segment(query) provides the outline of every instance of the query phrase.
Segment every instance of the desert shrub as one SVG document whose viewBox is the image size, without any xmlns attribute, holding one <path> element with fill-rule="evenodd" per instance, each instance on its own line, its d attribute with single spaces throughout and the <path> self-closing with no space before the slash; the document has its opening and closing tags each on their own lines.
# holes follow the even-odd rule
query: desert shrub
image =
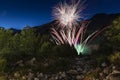
<svg viewBox="0 0 120 80">
<path fill-rule="evenodd" d="M 100 70 L 101 72 L 100 68 L 97 68 L 95 69 L 91 72 L 88 74 L 84 76 L 86 77 L 82 80 L 93 80 L 98 78 L 99 76 Z"/>
<path fill-rule="evenodd" d="M 51 47 L 49 42 L 43 42 L 43 43 L 40 48 L 40 54 L 46 55 L 45 54 L 48 56 L 47 54 L 50 53 Z"/>
<path fill-rule="evenodd" d="M 20 33 L 14 33 L 13 35 L 13 31 L 4 29 L 0 29 L 0 57 L 1 55 L 0 62 L 0 71 L 4 71 L 5 69 L 6 73 L 8 71 L 14 71 L 18 70 L 27 72 L 29 68 L 35 71 L 38 71 L 41 66 L 41 71 L 43 70 L 48 71 L 55 71 L 59 70 L 66 69 L 67 65 L 69 65 L 69 59 L 68 61 L 67 57 L 73 57 L 78 54 L 76 52 L 74 49 L 67 45 L 54 45 L 54 43 L 50 43 L 49 40 L 49 36 L 47 35 L 36 33 L 36 31 L 34 29 L 30 28 L 24 28 L 24 29 L 19 32 Z M 25 65 L 27 61 L 30 61 L 34 56 L 36 60 L 36 66 L 28 65 L 30 64 Z M 43 65 L 45 64 L 41 64 L 48 59 L 50 65 L 46 68 Z M 21 61 L 22 59 L 24 67 L 23 65 L 22 69 L 17 62 Z M 45 63 L 47 63 L 46 61 Z"/>
<path fill-rule="evenodd" d="M 5 59 L 0 57 L 0 72 L 4 72 L 6 68 L 7 63 Z"/>
<path fill-rule="evenodd" d="M 33 56 L 36 52 L 36 47 L 39 47 L 37 46 L 36 46 L 38 42 L 37 37 L 35 33 L 35 30 L 30 28 L 31 29 L 23 29 L 20 34 L 20 45 L 18 45 L 21 52 L 25 54 L 32 55 Z"/>
<path fill-rule="evenodd" d="M 0 80 L 6 80 L 8 79 L 4 76 L 0 76 Z"/>
<path fill-rule="evenodd" d="M 120 65 L 120 52 L 115 52 L 115 53 L 110 55 L 109 57 L 108 55 L 108 60 L 113 64 L 115 64 Z"/>
<path fill-rule="evenodd" d="M 93 65 L 91 66 L 96 67 L 101 66 L 102 63 L 105 62 L 108 64 L 109 64 L 109 62 L 107 58 L 109 55 L 104 52 L 105 53 L 98 52 L 98 51 L 90 55 L 91 61 L 92 59 Z"/>
<path fill-rule="evenodd" d="M 57 57 L 75 57 L 77 54 L 76 50 L 72 47 L 71 47 L 68 45 L 57 45 L 52 48 L 53 54 Z"/>
<path fill-rule="evenodd" d="M 11 69 L 12 66 L 10 66 L 14 64 L 18 61 L 21 60 L 25 60 L 25 61 L 34 57 L 34 56 L 38 56 L 36 54 L 38 50 L 38 47 L 42 46 L 37 44 L 41 41 L 39 40 L 41 40 L 40 35 L 36 35 L 35 30 L 30 28 L 24 29 L 19 33 L 17 33 L 13 34 L 13 31 L 9 30 L 3 28 L 2 30 L 0 27 L 0 57 L 3 57 L 1 58 L 0 59 L 0 65 L 1 63 L 0 67 L 2 68 L 0 68 L 2 71 L 4 67 L 3 64 L 6 64 L 9 69 Z"/>
<path fill-rule="evenodd" d="M 117 50 L 120 50 L 120 43 L 119 45 L 120 41 L 120 16 L 114 20 L 109 28 L 106 30 L 104 35 L 106 39 L 106 44 L 105 42 L 107 48 L 108 47 L 109 47 L 109 51 L 112 51 L 113 52 Z"/>
</svg>

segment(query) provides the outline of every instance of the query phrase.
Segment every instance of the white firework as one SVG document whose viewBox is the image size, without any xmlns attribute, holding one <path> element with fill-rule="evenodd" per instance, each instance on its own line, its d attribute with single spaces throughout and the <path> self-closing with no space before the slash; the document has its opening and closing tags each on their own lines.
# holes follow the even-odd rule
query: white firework
<svg viewBox="0 0 120 80">
<path fill-rule="evenodd" d="M 62 3 L 60 4 L 56 7 L 55 8 L 53 12 L 55 19 L 56 20 L 57 20 L 61 27 L 63 27 L 67 26 L 72 27 L 74 24 L 75 26 L 81 17 L 82 19 L 81 15 L 81 11 L 82 13 L 83 8 L 79 3 L 81 2 L 79 1 L 75 3 L 72 2 L 71 4 L 66 3 Z"/>
</svg>

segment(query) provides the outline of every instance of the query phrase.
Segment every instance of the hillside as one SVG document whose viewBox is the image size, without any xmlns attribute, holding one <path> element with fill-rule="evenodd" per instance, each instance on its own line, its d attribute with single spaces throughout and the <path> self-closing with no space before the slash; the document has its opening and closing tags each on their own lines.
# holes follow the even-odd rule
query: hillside
<svg viewBox="0 0 120 80">
<path fill-rule="evenodd" d="M 74 46 L 69 46 L 68 44 L 60 45 L 56 45 L 53 40 L 49 40 L 53 38 L 50 36 L 50 30 L 52 26 L 57 26 L 56 21 L 53 21 L 43 25 L 39 26 L 31 27 L 27 26 L 23 29 L 22 30 L 18 30 L 13 28 L 10 29 L 0 28 L 0 80 L 120 80 L 120 47 L 119 49 L 120 44 L 117 43 L 120 43 L 120 14 L 96 14 L 90 19 L 86 21 L 91 21 L 85 34 L 82 38 L 85 42 L 84 38 L 85 38 L 97 29 L 97 30 L 108 26 L 111 25 L 111 27 L 106 29 L 106 30 L 99 35 L 95 36 L 95 40 L 94 37 L 89 43 L 82 47 L 81 46 L 77 48 L 73 45 Z M 78 49 L 83 50 L 84 47 L 87 52 L 88 53 L 82 54 L 78 54 L 77 51 Z"/>
</svg>

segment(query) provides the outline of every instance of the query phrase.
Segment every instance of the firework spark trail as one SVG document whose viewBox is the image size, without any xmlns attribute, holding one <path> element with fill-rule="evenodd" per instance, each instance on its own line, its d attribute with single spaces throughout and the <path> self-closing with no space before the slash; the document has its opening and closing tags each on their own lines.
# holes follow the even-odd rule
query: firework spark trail
<svg viewBox="0 0 120 80">
<path fill-rule="evenodd" d="M 92 40 L 93 42 L 93 38 L 94 39 L 103 31 L 108 27 L 106 27 L 100 30 L 98 30 L 90 34 L 84 41 L 74 45 L 75 48 L 78 53 L 78 55 L 83 54 L 87 54 L 85 52 L 87 48 L 87 46 Z"/>
<path fill-rule="evenodd" d="M 58 42 L 62 44 L 67 43 L 71 46 L 76 44 L 79 43 L 79 38 L 81 38 L 80 43 L 83 43 L 82 38 L 83 40 L 83 35 L 82 37 L 83 34 L 81 33 L 84 33 L 84 29 L 86 28 L 85 24 L 83 23 L 79 29 L 78 27 L 78 33 L 76 27 L 74 27 L 71 29 L 72 28 L 63 29 L 59 31 L 58 31 L 53 28 L 52 27 L 52 32 L 55 36 L 54 38 L 56 41 L 60 41 Z M 56 40 L 56 36 L 57 37 L 58 40 Z"/>
<path fill-rule="evenodd" d="M 98 32 L 96 31 L 94 32 L 87 37 L 84 41 L 83 44 L 86 45 L 89 39 L 95 36 L 92 35 L 94 35 Z"/>
<path fill-rule="evenodd" d="M 85 27 L 85 26 L 84 22 L 79 29 L 76 35 L 75 40 L 75 44 L 77 44 L 80 37 L 81 35 L 81 42 L 82 40 L 82 34 Z"/>
<path fill-rule="evenodd" d="M 102 32 L 109 27 L 106 27 L 100 30 L 90 39 L 88 43 L 89 43 L 95 38 Z"/>
<path fill-rule="evenodd" d="M 74 43 L 75 32 L 75 28 L 71 30 L 72 29 L 68 29 L 64 30 L 63 29 L 59 31 L 58 31 L 53 28 L 52 31 L 53 35 L 51 36 L 55 39 L 55 43 L 57 40 L 57 43 L 61 43 L 62 44 L 66 43 L 70 45 L 71 47 Z"/>
<path fill-rule="evenodd" d="M 52 29 L 52 33 L 56 36 L 52 37 L 57 41 L 60 41 L 58 42 L 64 44 L 64 40 L 63 42 L 61 35 L 59 35 L 59 34 L 53 27 Z M 58 39 L 55 39 L 56 38 Z"/>
<path fill-rule="evenodd" d="M 90 42 L 102 32 L 105 28 L 99 31 L 100 30 L 94 31 L 94 32 L 90 34 L 84 39 L 84 35 L 86 31 L 86 29 L 88 25 L 88 23 L 86 24 L 87 23 L 82 23 L 82 25 L 78 28 L 76 30 L 76 27 L 69 28 L 60 30 L 61 31 L 58 31 L 53 28 L 52 31 L 52 32 L 55 36 L 56 37 L 52 37 L 58 42 L 55 43 L 64 44 L 69 44 L 70 46 L 74 46 L 74 47 L 76 50 L 78 54 L 78 55 L 83 54 L 85 54 L 85 52 L 87 48 L 88 43 Z"/>
<path fill-rule="evenodd" d="M 84 52 L 88 43 L 87 43 L 91 37 L 92 37 L 98 32 L 96 31 L 94 32 L 88 36 L 85 40 L 81 41 L 79 41 L 81 42 L 74 45 L 74 46 L 78 53 L 79 56 L 80 52 L 82 54 L 84 54 Z"/>
</svg>

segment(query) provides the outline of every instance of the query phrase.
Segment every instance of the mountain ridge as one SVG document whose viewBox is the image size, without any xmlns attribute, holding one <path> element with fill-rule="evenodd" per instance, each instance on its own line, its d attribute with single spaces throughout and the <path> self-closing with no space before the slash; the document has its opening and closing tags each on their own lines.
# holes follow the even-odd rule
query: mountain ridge
<svg viewBox="0 0 120 80">
<path fill-rule="evenodd" d="M 111 25 L 112 21 L 118 17 L 119 15 L 120 17 L 120 13 L 112 14 L 98 13 L 100 14 L 95 14 L 94 16 L 87 20 L 84 21 L 90 21 L 89 25 L 88 26 L 88 30 L 94 30 L 106 27 L 110 25 Z M 56 26 L 57 26 L 55 19 L 54 21 L 49 22 L 45 24 L 39 25 L 41 26 L 35 26 L 29 28 L 34 29 L 35 29 L 37 33 L 46 34 L 50 33 L 51 27 Z M 16 34 L 18 30 L 19 33 L 21 30 L 15 29 L 14 28 L 10 28 L 10 30 L 13 30 Z"/>
<path fill-rule="evenodd" d="M 120 13 L 112 14 L 99 13 L 99 14 L 94 15 L 93 17 L 87 20 L 87 21 L 91 21 L 90 22 L 88 26 L 88 30 L 92 30 L 90 29 L 94 30 L 92 29 L 97 30 L 95 29 L 103 28 L 110 25 L 114 19 L 116 19 L 119 15 L 120 17 Z M 33 27 L 34 28 L 38 31 L 37 32 L 43 33 L 47 33 L 50 32 L 50 28 L 54 26 L 58 26 L 56 25 L 56 21 L 53 21 L 42 25 Z"/>
</svg>

